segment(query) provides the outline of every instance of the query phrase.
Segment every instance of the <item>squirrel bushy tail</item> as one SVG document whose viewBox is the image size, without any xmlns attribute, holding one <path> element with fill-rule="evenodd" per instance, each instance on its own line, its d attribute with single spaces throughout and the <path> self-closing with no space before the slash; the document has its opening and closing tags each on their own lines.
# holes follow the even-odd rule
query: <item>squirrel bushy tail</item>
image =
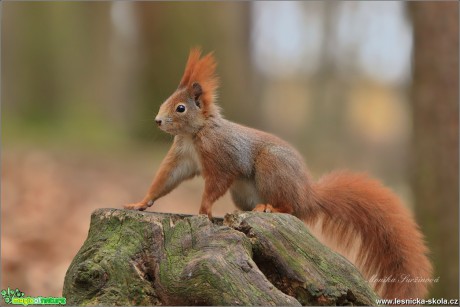
<svg viewBox="0 0 460 307">
<path fill-rule="evenodd" d="M 423 298 L 427 293 L 428 282 L 421 280 L 430 278 L 432 269 L 431 265 L 427 257 L 428 250 L 424 242 L 422 235 L 410 213 L 401 203 L 396 195 L 377 181 L 371 179 L 365 175 L 342 171 L 331 173 L 322 177 L 313 187 L 317 212 L 302 218 L 309 225 L 318 224 L 323 237 L 338 249 L 346 254 L 353 250 L 354 244 L 358 243 L 355 259 L 351 259 L 360 269 L 363 274 L 370 282 L 375 281 L 374 287 L 379 295 L 385 298 Z"/>
</svg>

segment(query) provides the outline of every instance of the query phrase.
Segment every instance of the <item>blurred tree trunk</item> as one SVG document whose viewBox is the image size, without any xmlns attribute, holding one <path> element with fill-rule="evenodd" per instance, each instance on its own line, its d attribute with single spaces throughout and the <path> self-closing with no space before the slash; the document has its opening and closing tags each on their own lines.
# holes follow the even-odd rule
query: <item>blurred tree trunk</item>
<svg viewBox="0 0 460 307">
<path fill-rule="evenodd" d="M 458 123 L 459 78 L 458 74 L 459 32 L 459 9 L 458 2 L 411 2 L 409 6 L 414 28 L 413 77 L 413 87 L 412 92 L 414 135 L 413 152 L 413 173 L 412 182 L 415 198 L 417 219 L 421 224 L 430 247 L 435 269 L 434 276 L 440 276 L 440 282 L 432 287 L 432 297 L 459 298 L 458 245 L 458 206 L 459 202 Z"/>
<path fill-rule="evenodd" d="M 121 132 L 132 132 L 132 127 L 137 118 L 135 115 L 135 103 L 139 98 L 139 72 L 140 68 L 139 61 L 139 33 L 137 17 L 135 7 L 136 3 L 128 1 L 115 1 L 106 6 L 107 12 L 104 21 L 107 25 L 99 25 L 99 28 L 108 27 L 109 34 L 107 40 L 106 52 L 105 58 L 102 62 L 106 69 L 102 70 L 105 75 L 101 79 L 107 87 L 103 93 L 106 95 L 104 100 L 106 103 L 104 111 L 106 112 L 114 127 L 119 127 Z M 154 118 L 152 113 L 150 119 Z M 95 83 L 101 83 L 101 81 Z"/>
<path fill-rule="evenodd" d="M 335 168 L 340 166 L 334 163 L 338 163 L 336 152 L 345 148 L 346 141 L 344 134 L 344 119 L 347 91 L 343 80 L 338 77 L 337 65 L 334 53 L 337 48 L 337 21 L 339 17 L 342 3 L 331 1 L 322 1 L 317 8 L 321 13 L 322 17 L 322 41 L 320 51 L 319 64 L 319 69 L 313 78 L 312 93 L 312 107 L 311 114 L 314 114 L 307 130 L 310 134 L 308 138 L 317 145 L 309 149 L 312 156 L 319 156 L 324 157 L 316 164 L 324 163 L 321 167 L 322 169 Z"/>
</svg>

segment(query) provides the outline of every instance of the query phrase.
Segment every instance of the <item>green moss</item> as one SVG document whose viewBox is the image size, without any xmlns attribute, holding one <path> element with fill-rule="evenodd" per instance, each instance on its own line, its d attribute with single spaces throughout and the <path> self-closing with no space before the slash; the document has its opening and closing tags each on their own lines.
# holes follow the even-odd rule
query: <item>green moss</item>
<svg viewBox="0 0 460 307">
<path fill-rule="evenodd" d="M 104 304 L 130 305 L 132 301 L 138 301 L 137 297 L 149 297 L 136 294 L 140 291 L 144 292 L 155 293 L 150 283 L 140 277 L 133 267 L 132 260 L 142 254 L 148 243 L 145 238 L 151 230 L 151 223 L 141 222 L 132 216 L 126 215 L 112 216 L 112 212 L 106 212 L 102 215 L 96 211 L 92 216 L 91 227 L 87 239 L 69 267 L 64 284 L 63 295 L 69 298 L 67 303 L 78 305 L 92 305 L 97 302 L 91 298 L 96 297 Z"/>
</svg>

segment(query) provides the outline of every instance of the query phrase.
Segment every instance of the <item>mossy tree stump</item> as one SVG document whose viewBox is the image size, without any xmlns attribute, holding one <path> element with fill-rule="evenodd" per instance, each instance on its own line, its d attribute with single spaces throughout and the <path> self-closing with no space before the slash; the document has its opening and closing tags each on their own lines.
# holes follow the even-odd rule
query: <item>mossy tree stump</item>
<svg viewBox="0 0 460 307">
<path fill-rule="evenodd" d="M 302 222 L 291 215 L 244 212 L 226 215 L 224 221 L 216 219 L 212 222 L 204 216 L 191 216 L 110 209 L 100 209 L 93 212 L 88 238 L 70 265 L 65 278 L 63 295 L 71 305 L 374 305 L 377 297 L 355 267 L 342 257 L 319 243 L 308 231 Z"/>
</svg>

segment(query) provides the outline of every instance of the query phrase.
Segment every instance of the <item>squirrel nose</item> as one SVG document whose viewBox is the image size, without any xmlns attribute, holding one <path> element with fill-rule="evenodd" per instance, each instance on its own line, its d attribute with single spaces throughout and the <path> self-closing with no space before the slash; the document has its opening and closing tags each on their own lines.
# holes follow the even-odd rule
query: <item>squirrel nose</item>
<svg viewBox="0 0 460 307">
<path fill-rule="evenodd" d="M 157 119 L 156 117 L 155 121 L 160 127 L 162 123 L 162 120 L 161 119 Z"/>
</svg>

